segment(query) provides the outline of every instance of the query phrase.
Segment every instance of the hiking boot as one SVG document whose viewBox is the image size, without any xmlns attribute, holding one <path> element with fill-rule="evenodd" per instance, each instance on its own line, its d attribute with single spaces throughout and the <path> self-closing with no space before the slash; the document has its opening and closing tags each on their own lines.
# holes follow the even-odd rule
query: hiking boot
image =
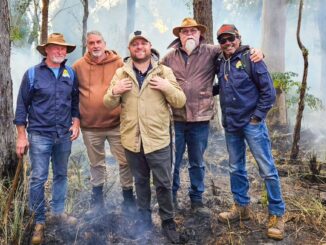
<svg viewBox="0 0 326 245">
<path fill-rule="evenodd" d="M 223 223 L 231 223 L 242 220 L 248 220 L 250 219 L 249 212 L 249 207 L 247 206 L 241 206 L 237 204 L 233 204 L 229 211 L 223 212 L 218 215 L 218 220 Z"/>
<path fill-rule="evenodd" d="M 73 217 L 74 216 L 69 215 L 65 212 L 64 212 L 60 214 L 51 214 L 49 218 L 51 220 L 48 222 L 53 223 L 58 223 L 70 225 L 76 225 L 78 221 L 77 218 Z"/>
<path fill-rule="evenodd" d="M 137 210 L 137 208 L 135 198 L 133 194 L 133 189 L 129 189 L 127 190 L 123 190 L 122 194 L 124 199 L 122 203 L 122 209 L 123 213 L 128 214 L 135 214 Z"/>
<path fill-rule="evenodd" d="M 105 207 L 104 205 L 103 190 L 103 186 L 96 186 L 98 187 L 93 187 L 92 192 L 91 200 L 90 204 L 90 208 L 85 214 L 85 220 L 89 220 L 95 218 L 102 212 Z"/>
<path fill-rule="evenodd" d="M 201 217 L 210 217 L 211 213 L 211 212 L 207 207 L 206 208 L 202 202 L 192 202 L 191 205 L 191 209 L 193 213 Z"/>
<path fill-rule="evenodd" d="M 176 230 L 176 225 L 172 217 L 171 219 L 165 220 L 162 221 L 162 227 L 164 235 L 165 235 L 170 242 L 174 244 L 179 243 L 180 243 L 180 235 Z"/>
<path fill-rule="evenodd" d="M 129 231 L 131 236 L 138 239 L 139 238 L 141 238 L 144 234 L 144 232 L 151 230 L 153 226 L 152 221 L 151 215 L 151 211 L 150 210 L 146 210 L 140 209 L 137 213 L 137 219 L 135 223 L 133 228 Z"/>
<path fill-rule="evenodd" d="M 36 224 L 34 228 L 33 236 L 32 237 L 31 242 L 33 245 L 37 245 L 42 244 L 44 236 L 44 224 Z"/>
<path fill-rule="evenodd" d="M 270 215 L 269 218 L 267 234 L 268 237 L 277 240 L 282 240 L 284 237 L 284 221 L 282 215 L 281 217 L 273 215 Z"/>
</svg>

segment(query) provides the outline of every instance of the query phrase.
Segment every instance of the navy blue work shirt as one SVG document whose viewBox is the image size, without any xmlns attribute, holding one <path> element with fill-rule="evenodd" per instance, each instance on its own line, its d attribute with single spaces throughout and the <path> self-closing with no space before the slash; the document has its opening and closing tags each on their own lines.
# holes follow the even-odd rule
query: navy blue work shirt
<svg viewBox="0 0 326 245">
<path fill-rule="evenodd" d="M 43 133 L 57 133 L 59 136 L 67 133 L 72 124 L 72 117 L 79 118 L 79 101 L 78 80 L 75 73 L 73 80 L 65 66 L 66 59 L 60 66 L 58 79 L 56 78 L 54 73 L 47 65 L 44 58 L 41 63 L 35 66 L 35 76 L 32 88 L 30 88 L 28 73 L 28 71 L 25 72 L 20 87 L 17 102 L 14 124 L 27 126 L 27 131 L 32 132 L 33 131 Z"/>
<path fill-rule="evenodd" d="M 249 123 L 252 116 L 254 116 L 262 120 L 266 119 L 266 115 L 273 105 L 275 101 L 276 94 L 272 79 L 264 62 L 262 61 L 255 63 L 250 61 L 251 67 L 251 75 L 247 74 L 241 61 L 241 54 L 247 51 L 245 47 L 240 47 L 230 59 L 226 60 L 223 58 L 220 64 L 218 76 L 220 101 L 222 113 L 222 124 L 227 132 L 235 132 L 241 129 Z"/>
<path fill-rule="evenodd" d="M 139 70 L 133 65 L 133 69 L 135 73 L 136 77 L 137 80 L 139 85 L 139 89 L 141 89 L 143 83 L 146 77 L 148 72 L 152 69 L 152 64 L 150 63 L 146 71 L 143 73 Z"/>
</svg>

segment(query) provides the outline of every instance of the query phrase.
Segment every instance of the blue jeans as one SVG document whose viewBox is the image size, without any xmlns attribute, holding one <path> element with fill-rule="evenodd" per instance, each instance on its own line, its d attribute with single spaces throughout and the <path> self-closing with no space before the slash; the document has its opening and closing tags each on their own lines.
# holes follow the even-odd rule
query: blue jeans
<svg viewBox="0 0 326 245">
<path fill-rule="evenodd" d="M 31 166 L 30 188 L 29 199 L 29 207 L 32 212 L 35 212 L 35 223 L 45 223 L 45 208 L 44 189 L 44 185 L 48 178 L 49 166 L 50 158 L 52 163 L 53 177 L 52 196 L 51 205 L 52 213 L 59 214 L 63 212 L 66 195 L 67 185 L 67 171 L 68 161 L 71 151 L 70 133 L 68 133 L 59 137 L 56 133 L 47 133 L 29 132 L 29 151 Z"/>
<path fill-rule="evenodd" d="M 260 175 L 263 179 L 266 187 L 268 199 L 268 206 L 269 214 L 278 216 L 282 216 L 285 212 L 285 204 L 281 192 L 280 182 L 277 169 L 276 169 L 271 151 L 271 145 L 268 133 L 268 130 L 264 121 L 263 121 L 258 124 L 248 124 L 240 130 L 234 133 L 225 132 L 226 142 L 229 155 L 229 160 L 231 188 L 235 202 L 241 206 L 247 206 L 250 202 L 250 197 L 248 196 L 249 184 L 246 168 L 246 146 L 245 141 L 248 143 L 250 150 L 258 165 Z"/>
<path fill-rule="evenodd" d="M 202 202 L 202 194 L 205 188 L 204 184 L 205 170 L 205 165 L 203 157 L 205 151 L 207 146 L 209 129 L 209 121 L 202 122 L 175 122 L 175 133 L 176 155 L 174 172 L 173 177 L 173 194 L 175 197 L 180 185 L 180 176 L 179 176 L 181 164 L 186 145 L 188 150 L 189 168 L 189 173 L 190 181 L 191 185 L 189 189 L 189 195 L 192 202 Z"/>
</svg>

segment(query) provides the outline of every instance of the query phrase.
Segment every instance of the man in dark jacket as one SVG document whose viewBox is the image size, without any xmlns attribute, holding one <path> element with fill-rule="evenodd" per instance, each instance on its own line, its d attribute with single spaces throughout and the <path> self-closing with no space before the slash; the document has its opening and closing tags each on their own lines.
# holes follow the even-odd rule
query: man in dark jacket
<svg viewBox="0 0 326 245">
<path fill-rule="evenodd" d="M 215 111 L 213 93 L 212 94 L 216 70 L 216 61 L 221 51 L 219 46 L 205 43 L 203 36 L 207 30 L 206 26 L 199 24 L 192 18 L 185 18 L 180 26 L 173 28 L 173 34 L 178 38 L 169 46 L 174 48 L 163 58 L 162 63 L 166 65 L 172 69 L 180 86 L 183 90 L 187 98 L 184 108 L 173 108 L 173 114 L 175 130 L 175 142 L 176 148 L 175 165 L 173 177 L 173 199 L 175 208 L 178 209 L 177 192 L 180 186 L 180 178 L 179 174 L 182 160 L 186 147 L 188 151 L 190 184 L 189 195 L 191 202 L 191 209 L 194 214 L 205 217 L 210 216 L 210 212 L 208 208 L 204 207 L 203 201 L 205 170 L 204 153 L 207 147 L 209 127 L 209 121 L 213 118 Z M 251 58 L 256 61 L 261 60 L 263 56 L 261 52 L 255 52 Z"/>
<path fill-rule="evenodd" d="M 67 187 L 67 171 L 68 161 L 71 151 L 72 141 L 78 138 L 80 124 L 78 102 L 79 104 L 78 81 L 71 67 L 65 65 L 66 61 L 66 55 L 75 49 L 75 45 L 71 45 L 66 43 L 62 34 L 54 33 L 48 36 L 47 43 L 37 46 L 37 50 L 45 57 L 42 62 L 25 72 L 20 88 L 17 100 L 17 105 L 14 123 L 16 124 L 17 132 L 16 152 L 20 159 L 29 147 L 29 153 L 31 165 L 31 169 L 29 199 L 29 205 L 30 209 L 35 215 L 35 224 L 34 233 L 32 239 L 32 244 L 41 244 L 43 239 L 44 226 L 45 222 L 45 207 L 44 186 L 48 176 L 50 159 L 52 163 L 53 175 L 53 182 L 51 206 L 52 217 L 56 220 L 70 224 L 77 224 L 77 219 L 71 216 L 67 215 L 64 211 Z M 28 139 L 26 133 L 26 126 L 28 133 Z"/>
<path fill-rule="evenodd" d="M 264 62 L 262 61 L 254 63 L 249 60 L 246 63 L 243 56 L 249 47 L 241 45 L 241 38 L 238 31 L 234 25 L 225 24 L 221 26 L 217 33 L 217 38 L 223 52 L 218 74 L 220 101 L 222 112 L 222 123 L 225 130 L 226 143 L 229 154 L 229 161 L 231 188 L 234 200 L 234 204 L 229 211 L 220 213 L 218 217 L 221 222 L 226 223 L 249 219 L 249 208 L 250 198 L 248 194 L 249 186 L 246 169 L 246 141 L 258 165 L 260 175 L 264 180 L 267 192 L 268 200 L 269 219 L 267 235 L 271 238 L 276 239 L 283 239 L 284 235 L 284 224 L 283 217 L 285 210 L 285 204 L 281 192 L 280 182 L 277 169 L 276 169 L 271 151 L 271 145 L 265 121 L 266 115 L 273 105 L 275 98 L 275 91 L 271 77 Z M 245 68 L 246 64 L 252 67 L 249 69 Z"/>
</svg>

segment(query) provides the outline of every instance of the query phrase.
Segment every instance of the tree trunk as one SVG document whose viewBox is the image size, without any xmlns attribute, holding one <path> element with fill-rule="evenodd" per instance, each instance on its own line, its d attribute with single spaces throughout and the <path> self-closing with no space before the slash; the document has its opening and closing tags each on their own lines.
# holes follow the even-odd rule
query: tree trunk
<svg viewBox="0 0 326 245">
<path fill-rule="evenodd" d="M 206 26 L 207 27 L 207 31 L 205 35 L 205 39 L 207 43 L 213 44 L 213 30 L 212 9 L 212 0 L 193 0 L 193 8 L 194 18 L 197 22 L 198 23 Z M 220 109 L 219 102 L 217 95 L 214 99 L 215 107 L 217 111 L 217 112 L 212 120 L 213 121 L 212 126 L 212 130 L 215 131 L 222 131 L 222 127 L 220 122 L 219 115 L 222 113 L 219 113 L 219 107 Z M 223 2 L 221 2 L 222 6 Z"/>
<path fill-rule="evenodd" d="M 39 23 L 39 10 L 38 12 L 39 6 L 39 1 L 35 0 L 34 1 L 34 16 L 32 17 L 33 19 L 33 26 L 32 31 L 29 36 L 28 40 L 28 44 L 32 44 L 35 41 L 37 45 L 38 43 L 38 32 L 40 28 Z"/>
<path fill-rule="evenodd" d="M 286 12 L 288 0 L 275 0 L 271 1 L 265 0 L 263 3 L 263 29 L 262 50 L 265 55 L 265 61 L 268 67 L 270 72 L 285 72 L 285 44 L 286 22 Z M 269 122 L 270 126 L 275 127 L 287 128 L 288 124 L 287 114 L 286 99 L 285 92 L 280 89 L 276 89 L 276 102 L 274 106 L 274 110 L 269 113 Z"/>
<path fill-rule="evenodd" d="M 298 105 L 298 109 L 297 113 L 295 126 L 294 130 L 293 141 L 290 158 L 293 160 L 297 159 L 299 152 L 299 146 L 301 127 L 301 122 L 302 120 L 305 103 L 305 95 L 307 86 L 308 64 L 308 51 L 302 43 L 300 37 L 301 22 L 302 16 L 303 0 L 300 0 L 299 13 L 297 31 L 296 36 L 297 34 L 297 40 L 299 48 L 301 49 L 304 61 L 304 69 L 301 87 L 300 90 L 300 95 Z"/>
<path fill-rule="evenodd" d="M 134 30 L 135 20 L 135 14 L 136 10 L 135 6 L 136 4 L 136 0 L 127 0 L 127 14 L 126 31 L 126 41 L 127 45 L 125 45 L 127 48 L 128 44 L 129 36 L 131 33 L 132 32 L 136 30 Z M 126 53 L 127 55 L 128 51 L 126 48 Z"/>
<path fill-rule="evenodd" d="M 0 0 L 0 23 L 1 21 L 0 30 L 0 88 L 0 176 L 4 176 L 4 173 L 8 171 L 10 167 L 14 167 L 17 159 L 15 152 L 15 131 L 13 123 L 13 89 L 10 71 L 10 24 L 8 2 L 7 0 Z"/>
<path fill-rule="evenodd" d="M 86 50 L 86 43 L 87 27 L 87 22 L 89 13 L 88 6 L 88 0 L 81 0 L 83 5 L 84 11 L 83 20 L 82 22 L 83 26 L 82 33 L 82 57 L 85 54 Z"/>
<path fill-rule="evenodd" d="M 40 38 L 41 36 L 40 43 L 43 44 L 47 42 L 48 32 L 48 14 L 49 4 L 49 0 L 42 0 L 42 20 L 41 29 L 41 33 Z"/>
<path fill-rule="evenodd" d="M 326 17 L 325 4 L 324 0 L 319 0 L 318 12 L 317 16 L 318 22 L 318 26 L 320 38 L 321 48 L 320 55 L 321 53 L 321 78 L 320 89 L 322 97 L 323 103 L 326 104 L 326 68 L 325 70 L 326 64 L 326 54 L 325 56 L 326 48 L 326 35 L 325 28 L 324 24 L 326 23 Z"/>
<path fill-rule="evenodd" d="M 194 19 L 199 23 L 206 26 L 207 27 L 207 31 L 205 35 L 205 38 L 207 42 L 213 44 L 213 29 L 212 10 L 212 0 L 193 0 L 193 7 Z"/>
</svg>

